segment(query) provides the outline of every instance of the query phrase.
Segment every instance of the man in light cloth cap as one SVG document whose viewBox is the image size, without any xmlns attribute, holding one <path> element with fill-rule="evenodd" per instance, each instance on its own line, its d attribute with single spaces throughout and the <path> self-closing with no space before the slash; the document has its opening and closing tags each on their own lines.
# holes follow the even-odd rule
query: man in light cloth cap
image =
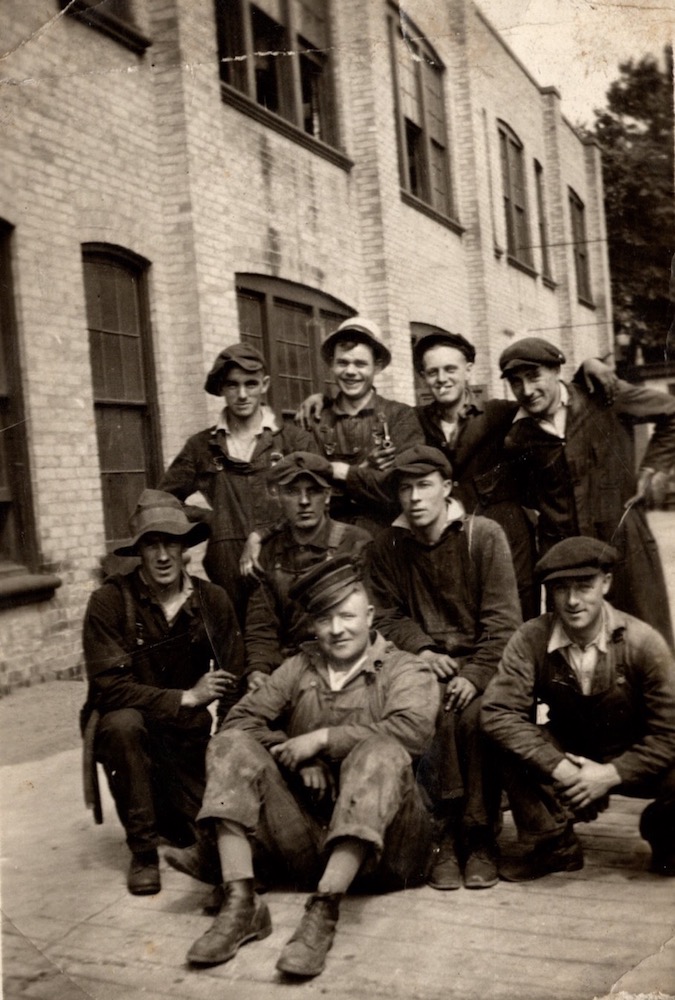
<svg viewBox="0 0 675 1000">
<path fill-rule="evenodd" d="M 413 764 L 432 736 L 438 703 L 437 682 L 422 660 L 396 649 L 371 629 L 373 610 L 355 564 L 344 555 L 317 565 L 293 585 L 291 597 L 301 603 L 313 622 L 316 640 L 305 644 L 299 654 L 286 660 L 259 689 L 248 693 L 230 712 L 222 729 L 212 738 L 207 755 L 207 786 L 199 818 L 215 827 L 226 901 L 211 928 L 192 945 L 186 958 L 195 965 L 212 965 L 228 961 L 243 943 L 272 933 L 269 906 L 254 892 L 254 867 L 263 855 L 274 859 L 277 874 L 285 868 L 293 881 L 318 888 L 308 899 L 300 925 L 282 951 L 276 967 L 285 974 L 308 977 L 320 974 L 333 941 L 341 898 L 358 876 L 361 887 L 374 891 L 400 888 L 423 880 L 430 845 L 430 819 L 414 777 Z M 212 865 L 191 862 L 193 853 L 187 852 L 183 872 L 208 879 Z"/>
<path fill-rule="evenodd" d="M 84 621 L 83 642 L 89 687 L 82 720 L 86 738 L 92 741 L 92 760 L 102 761 L 132 856 L 128 876 L 129 892 L 138 895 L 160 892 L 157 846 L 161 835 L 180 844 L 194 841 L 194 823 L 204 789 L 204 757 L 213 719 L 206 707 L 216 699 L 223 699 L 223 712 L 235 700 L 244 665 L 243 643 L 231 603 L 221 587 L 186 574 L 183 553 L 209 536 L 207 524 L 190 524 L 177 498 L 159 490 L 145 489 L 130 519 L 131 542 L 115 550 L 115 555 L 139 557 L 140 564 L 132 573 L 112 575 L 91 596 Z"/>
<path fill-rule="evenodd" d="M 541 555 L 562 538 L 583 534 L 614 545 L 618 552 L 610 597 L 615 605 L 656 627 L 673 648 L 673 629 L 663 571 L 656 543 L 647 523 L 644 501 L 655 473 L 667 475 L 675 463 L 675 396 L 619 380 L 613 404 L 607 407 L 579 385 L 561 382 L 560 369 L 566 358 L 557 346 L 541 338 L 529 337 L 512 343 L 501 355 L 499 365 L 520 406 L 504 445 L 506 459 L 516 461 L 523 505 L 539 511 L 538 532 Z M 650 422 L 654 428 L 636 477 L 631 425 Z"/>
<path fill-rule="evenodd" d="M 442 890 L 458 889 L 463 883 L 469 889 L 489 888 L 497 883 L 496 838 L 501 792 L 493 763 L 484 751 L 479 722 L 481 694 L 496 668 L 506 643 L 521 621 L 515 574 L 505 533 L 495 521 L 475 515 L 467 516 L 461 504 L 452 498 L 452 469 L 441 451 L 422 444 L 399 453 L 386 477 L 403 513 L 373 543 L 370 562 L 371 586 L 377 609 L 376 625 L 386 638 L 429 663 L 443 689 L 443 703 L 433 744 L 420 763 L 417 776 L 432 800 L 436 823 L 437 846 L 428 879 L 430 886 Z"/>
<path fill-rule="evenodd" d="M 216 424 L 190 437 L 163 477 L 159 487 L 186 501 L 192 494 L 201 493 L 210 506 L 208 510 L 195 505 L 186 508 L 191 520 L 209 522 L 211 529 L 204 565 L 210 579 L 226 589 L 242 625 L 249 591 L 240 574 L 240 560 L 246 539 L 254 529 L 263 535 L 280 517 L 279 503 L 266 489 L 266 476 L 270 467 L 284 455 L 296 450 L 317 451 L 311 435 L 295 426 L 284 423 L 263 401 L 270 384 L 264 358 L 255 347 L 247 343 L 236 343 L 219 352 L 205 383 L 206 393 L 224 398 L 225 404 Z"/>
<path fill-rule="evenodd" d="M 245 631 L 246 672 L 249 689 L 256 687 L 287 657 L 300 651 L 300 645 L 314 636 L 307 614 L 300 604 L 290 598 L 289 590 L 298 578 L 319 563 L 346 553 L 355 558 L 363 557 L 372 537 L 360 527 L 336 521 L 328 516 L 331 488 L 331 464 L 324 456 L 307 452 L 294 452 L 284 458 L 268 471 L 268 488 L 277 494 L 283 519 L 280 529 L 265 541 L 260 554 L 261 580 L 248 602 Z"/>
<path fill-rule="evenodd" d="M 545 584 L 554 610 L 524 624 L 508 642 L 497 673 L 484 694 L 481 720 L 486 734 L 502 752 L 514 820 L 527 851 L 521 857 L 501 864 L 500 877 L 513 882 L 535 879 L 552 872 L 577 870 L 584 866 L 582 848 L 573 828 L 574 819 L 589 821 L 607 806 L 609 792 L 655 800 L 642 811 L 639 830 L 652 849 L 650 871 L 663 876 L 675 876 L 675 660 L 661 635 L 649 625 L 613 607 L 604 599 L 611 586 L 616 550 L 595 538 L 575 535 L 554 545 L 536 565 L 537 577 Z M 548 707 L 548 722 L 543 726 L 535 722 L 537 702 Z"/>
</svg>

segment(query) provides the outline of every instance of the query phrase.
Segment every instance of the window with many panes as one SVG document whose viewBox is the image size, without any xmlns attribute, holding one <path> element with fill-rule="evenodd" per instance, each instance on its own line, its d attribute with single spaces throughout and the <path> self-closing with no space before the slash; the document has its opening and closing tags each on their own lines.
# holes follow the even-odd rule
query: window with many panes
<svg viewBox="0 0 675 1000">
<path fill-rule="evenodd" d="M 128 536 L 128 518 L 142 490 L 156 482 L 161 471 L 154 375 L 145 282 L 146 261 L 120 249 L 97 245 L 86 245 L 83 249 L 83 268 L 96 426 L 102 487 L 106 543 L 108 549 L 112 549 Z"/>
<path fill-rule="evenodd" d="M 287 415 L 294 413 L 306 396 L 314 392 L 326 391 L 329 387 L 326 370 L 320 356 L 320 344 L 345 318 L 354 315 L 354 311 L 337 300 L 325 294 L 294 283 L 253 274 L 239 274 L 236 279 L 240 337 L 243 341 L 253 343 L 265 356 L 271 377 L 270 402 L 275 409 Z"/>
<path fill-rule="evenodd" d="M 543 169 L 542 165 L 534 159 L 534 167 L 537 201 L 541 270 L 544 279 L 548 279 L 550 285 L 552 276 L 551 271 L 548 232 L 546 212 L 546 204 Z"/>
<path fill-rule="evenodd" d="M 444 67 L 434 50 L 402 12 L 398 10 L 396 16 L 390 16 L 390 34 L 398 132 L 400 179 L 403 190 L 446 216 L 452 215 L 452 197 L 448 156 L 443 87 L 444 83 Z"/>
<path fill-rule="evenodd" d="M 526 190 L 525 169 L 523 145 L 513 130 L 506 123 L 499 121 L 498 126 L 503 197 L 505 214 L 508 256 L 514 262 L 524 265 L 529 269 L 533 268 L 532 246 L 530 236 Z"/>
<path fill-rule="evenodd" d="M 590 278 L 588 244 L 586 232 L 585 211 L 584 204 L 574 190 L 569 187 L 568 192 L 572 234 L 574 260 L 578 299 L 587 304 L 592 304 L 592 295 Z"/>
<path fill-rule="evenodd" d="M 337 145 L 332 74 L 328 0 L 226 0 L 216 0 L 221 81 L 227 86 L 239 92 L 264 109 L 284 119 L 305 133 L 330 145 Z"/>
</svg>

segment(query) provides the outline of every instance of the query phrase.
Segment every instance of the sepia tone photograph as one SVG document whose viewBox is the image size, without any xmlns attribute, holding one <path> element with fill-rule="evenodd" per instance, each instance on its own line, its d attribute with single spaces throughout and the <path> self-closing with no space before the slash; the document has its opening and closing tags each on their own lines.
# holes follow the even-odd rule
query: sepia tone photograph
<svg viewBox="0 0 675 1000">
<path fill-rule="evenodd" d="M 351 1000 L 675 1000 L 675 221 L 672 4 L 666 0 L 4 0 L 0 12 L 0 818 L 1 996 L 7 1000 L 277 1000 L 321 996 Z"/>
</svg>

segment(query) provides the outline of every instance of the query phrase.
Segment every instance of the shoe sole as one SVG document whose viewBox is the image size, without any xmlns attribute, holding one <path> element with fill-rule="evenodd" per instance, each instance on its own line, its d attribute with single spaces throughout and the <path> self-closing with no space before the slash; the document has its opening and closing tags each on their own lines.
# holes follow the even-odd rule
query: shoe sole
<svg viewBox="0 0 675 1000">
<path fill-rule="evenodd" d="M 504 881 L 516 883 L 534 881 L 552 874 L 577 871 L 583 869 L 584 865 L 584 858 L 572 860 L 563 866 L 557 867 L 539 874 L 529 875 L 525 875 L 518 877 L 512 877 L 500 870 L 499 874 L 499 878 Z"/>
<path fill-rule="evenodd" d="M 465 888 L 473 890 L 485 889 L 493 887 L 498 884 L 499 880 L 500 880 L 498 875 L 491 879 L 486 879 L 465 881 Z"/>
<path fill-rule="evenodd" d="M 158 885 L 145 888 L 135 888 L 127 887 L 130 894 L 136 896 L 146 896 L 158 894 L 161 890 L 161 886 L 159 883 Z"/>
<path fill-rule="evenodd" d="M 443 883 L 427 880 L 427 885 L 432 888 L 438 891 L 450 891 L 459 889 L 461 886 L 461 879 L 456 882 L 450 883 Z"/>
<path fill-rule="evenodd" d="M 241 946 L 253 940 L 261 940 L 269 936 L 272 932 L 271 922 L 263 927 L 243 937 L 232 950 L 222 957 L 215 958 L 206 958 L 192 955 L 190 950 L 186 957 L 187 962 L 192 965 L 213 966 L 224 963 L 230 960 L 234 957 Z"/>
<path fill-rule="evenodd" d="M 276 969 L 284 974 L 299 977 L 310 978 L 318 975 L 325 969 L 325 962 L 318 967 L 314 967 L 310 969 L 306 967 L 301 969 L 293 967 L 291 963 L 286 963 L 280 958 L 276 964 Z"/>
</svg>

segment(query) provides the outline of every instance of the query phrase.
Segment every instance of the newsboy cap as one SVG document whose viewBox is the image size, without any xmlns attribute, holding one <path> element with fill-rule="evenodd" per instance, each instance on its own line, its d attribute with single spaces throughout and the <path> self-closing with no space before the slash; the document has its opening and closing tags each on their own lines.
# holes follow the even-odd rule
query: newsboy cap
<svg viewBox="0 0 675 1000">
<path fill-rule="evenodd" d="M 328 336 L 321 346 L 321 354 L 325 364 L 330 365 L 336 346 L 341 342 L 351 340 L 365 343 L 372 348 L 375 361 L 379 363 L 385 369 L 391 361 L 391 353 L 383 340 L 380 328 L 374 321 L 359 316 L 355 316 L 342 322 L 335 331 Z"/>
<path fill-rule="evenodd" d="M 321 487 L 327 488 L 331 487 L 332 466 L 328 459 L 320 455 L 303 451 L 297 451 L 287 455 L 269 469 L 267 476 L 267 480 L 270 485 L 285 485 L 290 483 L 301 476 L 308 476 L 315 480 Z"/>
<path fill-rule="evenodd" d="M 349 596 L 362 579 L 362 565 L 348 555 L 341 555 L 320 563 L 302 576 L 290 587 L 289 596 L 303 607 L 310 616 L 315 616 L 329 609 Z"/>
<path fill-rule="evenodd" d="M 506 377 L 513 370 L 523 367 L 558 367 L 566 361 L 565 356 L 557 346 L 541 338 L 533 337 L 526 337 L 513 343 L 502 352 L 499 361 L 502 377 Z"/>
<path fill-rule="evenodd" d="M 557 579 L 591 577 L 611 570 L 618 557 L 616 549 L 609 544 L 588 536 L 572 536 L 555 544 L 535 565 L 535 575 L 541 583 L 548 583 Z"/>
<path fill-rule="evenodd" d="M 205 384 L 205 390 L 212 395 L 220 396 L 224 377 L 230 367 L 237 366 L 248 372 L 264 371 L 266 367 L 265 361 L 261 353 L 251 344 L 240 342 L 227 347 L 218 354 L 210 371 L 207 376 Z"/>
<path fill-rule="evenodd" d="M 413 357 L 415 369 L 419 372 L 424 371 L 424 354 L 435 346 L 447 346 L 460 351 L 469 363 L 474 363 L 476 352 L 475 347 L 465 338 L 461 335 L 437 329 L 425 334 L 416 341 L 413 348 Z"/>
<path fill-rule="evenodd" d="M 395 456 L 393 464 L 387 471 L 385 481 L 387 485 L 394 484 L 400 475 L 417 475 L 421 476 L 435 471 L 440 473 L 445 479 L 452 479 L 453 471 L 450 463 L 441 450 L 429 446 L 419 444 L 406 449 Z"/>
<path fill-rule="evenodd" d="M 144 535 L 151 533 L 160 533 L 181 539 L 185 547 L 191 547 L 205 540 L 210 532 L 208 524 L 204 522 L 190 523 L 179 500 L 175 496 L 163 491 L 152 489 L 145 489 L 140 495 L 135 509 L 129 519 L 130 541 L 114 550 L 114 554 L 120 556 L 138 556 L 138 544 Z"/>
</svg>

